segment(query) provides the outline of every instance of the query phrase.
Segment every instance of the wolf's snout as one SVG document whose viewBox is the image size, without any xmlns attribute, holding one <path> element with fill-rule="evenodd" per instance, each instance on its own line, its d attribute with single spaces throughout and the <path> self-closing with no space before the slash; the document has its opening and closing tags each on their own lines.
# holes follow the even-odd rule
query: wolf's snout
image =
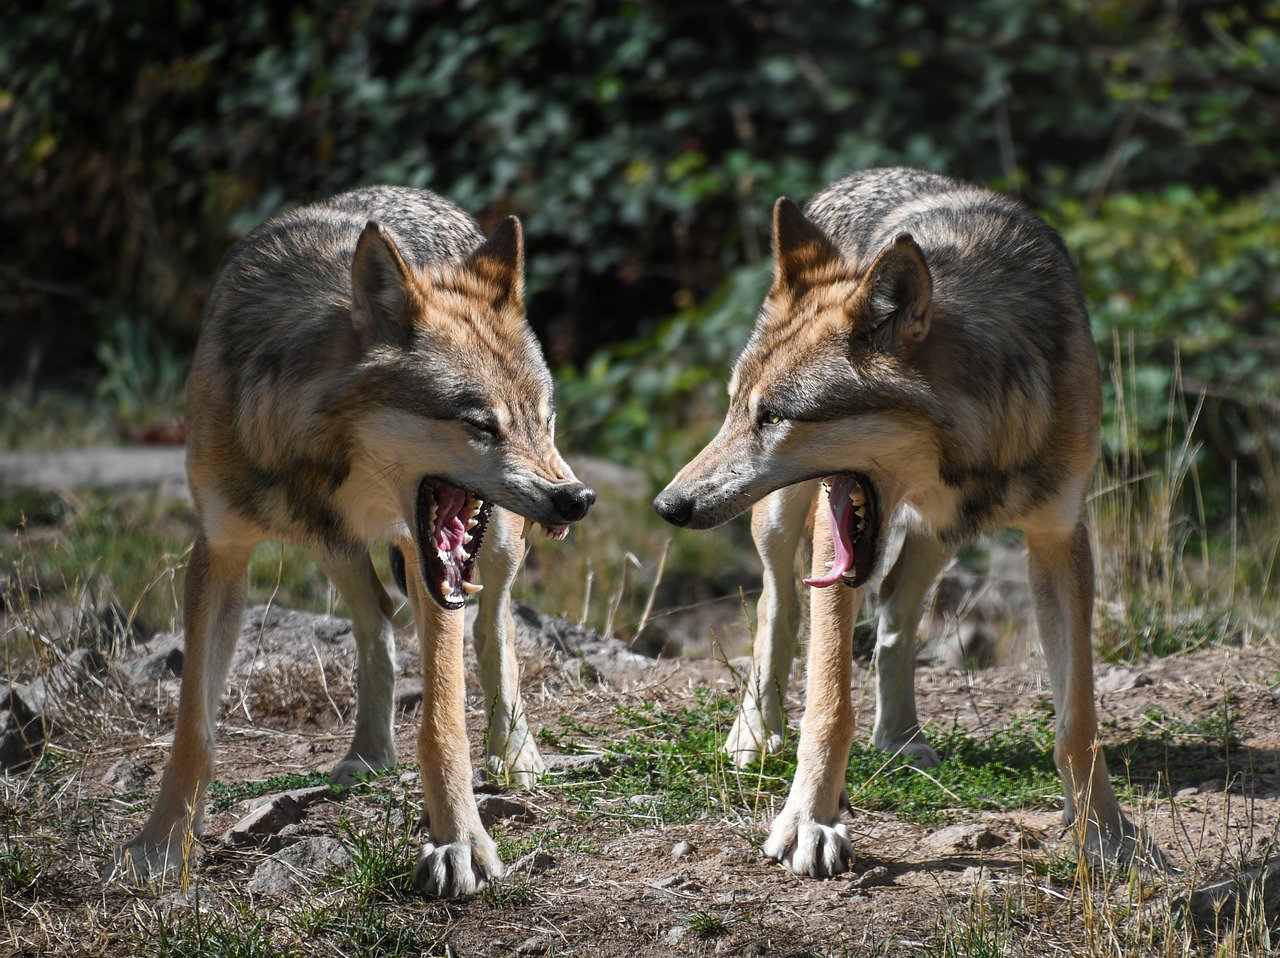
<svg viewBox="0 0 1280 958">
<path fill-rule="evenodd" d="M 582 483 L 574 483 L 557 488 L 552 497 L 552 501 L 562 521 L 567 523 L 578 521 L 585 516 L 597 497 L 594 490 Z"/>
<path fill-rule="evenodd" d="M 655 511 L 665 520 L 674 525 L 681 527 L 686 526 L 691 520 L 694 509 L 694 500 L 691 496 L 669 488 L 660 494 L 654 501 Z"/>
</svg>

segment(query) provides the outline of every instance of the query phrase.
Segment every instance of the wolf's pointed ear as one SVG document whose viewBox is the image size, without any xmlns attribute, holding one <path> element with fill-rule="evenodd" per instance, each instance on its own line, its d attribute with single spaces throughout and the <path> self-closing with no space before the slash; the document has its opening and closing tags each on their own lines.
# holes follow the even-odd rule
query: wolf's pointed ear
<svg viewBox="0 0 1280 958">
<path fill-rule="evenodd" d="M 492 292 L 495 308 L 513 307 L 523 311 L 523 234 L 519 219 L 513 215 L 505 218 L 486 241 L 470 254 L 465 266 L 486 284 L 487 288 Z"/>
<path fill-rule="evenodd" d="M 932 300 L 932 280 L 923 252 L 910 234 L 901 232 L 877 257 L 867 272 L 869 303 L 872 314 L 872 336 L 885 349 L 905 348 L 913 349 L 925 339 L 929 331 Z"/>
<path fill-rule="evenodd" d="M 352 320 L 363 343 L 378 342 L 403 343 L 408 340 L 413 321 L 412 305 L 416 294 L 413 279 L 392 238 L 379 223 L 370 221 L 366 226 L 358 242 L 352 266 Z"/>
<path fill-rule="evenodd" d="M 780 197 L 775 204 L 773 216 L 773 243 L 775 270 L 774 291 L 798 296 L 811 286 L 830 276 L 832 269 L 844 264 L 843 257 L 833 242 L 818 226 L 808 219 L 797 205 L 787 197 Z"/>
</svg>

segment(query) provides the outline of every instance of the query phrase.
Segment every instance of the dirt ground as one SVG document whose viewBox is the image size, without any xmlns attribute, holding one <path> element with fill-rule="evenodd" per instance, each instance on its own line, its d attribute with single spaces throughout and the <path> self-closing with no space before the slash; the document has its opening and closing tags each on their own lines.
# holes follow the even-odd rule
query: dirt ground
<svg viewBox="0 0 1280 958">
<path fill-rule="evenodd" d="M 508 861 L 539 847 L 549 853 L 513 895 L 450 903 L 404 900 L 393 907 L 422 917 L 431 930 L 434 953 L 462 955 L 887 954 L 1053 953 L 1088 948 L 1100 932 L 1068 868 L 1057 797 L 1017 811 L 952 809 L 943 822 L 922 825 L 855 804 L 849 815 L 858 859 L 852 872 L 826 882 L 796 878 L 756 850 L 780 801 L 775 791 L 730 811 L 709 806 L 706 816 L 665 826 L 644 796 L 606 800 L 587 810 L 554 775 L 519 797 L 528 814 L 494 828 Z M 1280 656 L 1277 650 L 1212 648 L 1131 667 L 1099 665 L 1100 714 L 1109 745 L 1164 722 L 1230 714 L 1230 740 L 1220 749 L 1167 737 L 1158 768 L 1133 769 L 1146 780 L 1162 779 L 1135 813 L 1176 865 L 1201 881 L 1268 848 L 1280 813 L 1280 730 L 1275 722 Z M 131 795 L 102 783 L 104 774 L 122 757 L 144 758 L 159 768 L 167 751 L 168 704 L 130 733 L 59 743 L 41 795 L 60 810 L 26 838 L 45 866 L 36 893 L 15 897 L 5 906 L 6 939 L 0 955 L 166 953 L 137 935 L 164 914 L 178 921 L 194 909 L 258 909 L 269 927 L 276 904 L 249 901 L 242 888 L 268 851 L 236 848 L 217 839 L 246 809 L 235 802 L 210 815 L 195 887 L 143 892 L 100 888 L 95 877 L 114 846 L 137 829 L 155 792 L 155 777 Z M 228 784 L 329 768 L 345 751 L 350 724 L 340 720 L 349 688 L 337 673 L 309 686 L 302 679 L 253 691 L 254 679 L 238 678 L 219 735 L 219 781 Z M 608 748 L 612 737 L 626 735 L 618 706 L 681 707 L 703 686 L 737 696 L 738 674 L 724 663 L 674 658 L 584 684 L 549 653 L 529 653 L 524 682 L 533 728 L 562 729 L 571 715 L 577 748 Z M 1041 662 L 969 672 L 922 666 L 918 679 L 922 719 L 944 727 L 957 723 L 975 735 L 1043 711 L 1050 694 Z M 339 833 L 343 822 L 373 822 L 385 806 L 367 792 L 312 806 L 292 837 Z M 1011 929 L 991 933 L 998 952 L 944 949 L 988 909 Z M 981 850 L 931 839 L 942 827 L 968 822 L 983 824 Z M 372 784 L 374 794 L 416 794 L 418 774 L 409 767 Z M 859 670 L 855 698 L 862 735 L 869 727 L 873 703 L 866 667 Z M 412 711 L 398 720 L 398 755 L 412 763 L 416 722 Z M 30 800 L 37 792 L 11 776 L 4 786 L 11 801 Z M 472 742 L 482 739 L 480 699 L 472 688 Z M 1138 892 L 1144 900 L 1161 900 L 1171 877 Z M 342 892 L 318 885 L 309 892 L 314 901 Z M 792 689 L 792 726 L 800 715 L 799 689 Z M 684 840 L 693 847 L 677 859 L 672 849 Z"/>
</svg>

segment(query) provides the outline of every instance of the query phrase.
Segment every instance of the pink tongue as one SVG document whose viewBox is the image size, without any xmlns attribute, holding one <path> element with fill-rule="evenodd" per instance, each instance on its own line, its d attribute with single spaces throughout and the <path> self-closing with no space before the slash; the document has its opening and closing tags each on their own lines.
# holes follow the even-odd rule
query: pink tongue
<svg viewBox="0 0 1280 958">
<path fill-rule="evenodd" d="M 802 579 L 807 586 L 823 588 L 838 584 L 853 568 L 853 544 L 848 535 L 849 519 L 852 507 L 848 494 L 859 485 L 853 477 L 843 474 L 836 474 L 827 479 L 830 489 L 828 515 L 834 546 L 834 562 L 827 573 Z"/>
</svg>

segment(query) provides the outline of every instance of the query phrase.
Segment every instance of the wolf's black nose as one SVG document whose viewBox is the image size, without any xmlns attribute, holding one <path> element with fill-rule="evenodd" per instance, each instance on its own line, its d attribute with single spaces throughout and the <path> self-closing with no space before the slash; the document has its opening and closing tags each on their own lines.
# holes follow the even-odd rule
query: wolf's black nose
<svg viewBox="0 0 1280 958">
<path fill-rule="evenodd" d="M 576 483 L 559 487 L 552 497 L 553 503 L 561 518 L 565 522 L 574 522 L 584 517 L 595 500 L 596 496 L 594 490 L 582 483 Z"/>
<path fill-rule="evenodd" d="M 694 505 L 693 498 L 667 489 L 657 497 L 654 502 L 655 511 L 664 519 L 674 525 L 682 527 L 688 524 L 692 517 Z"/>
</svg>

